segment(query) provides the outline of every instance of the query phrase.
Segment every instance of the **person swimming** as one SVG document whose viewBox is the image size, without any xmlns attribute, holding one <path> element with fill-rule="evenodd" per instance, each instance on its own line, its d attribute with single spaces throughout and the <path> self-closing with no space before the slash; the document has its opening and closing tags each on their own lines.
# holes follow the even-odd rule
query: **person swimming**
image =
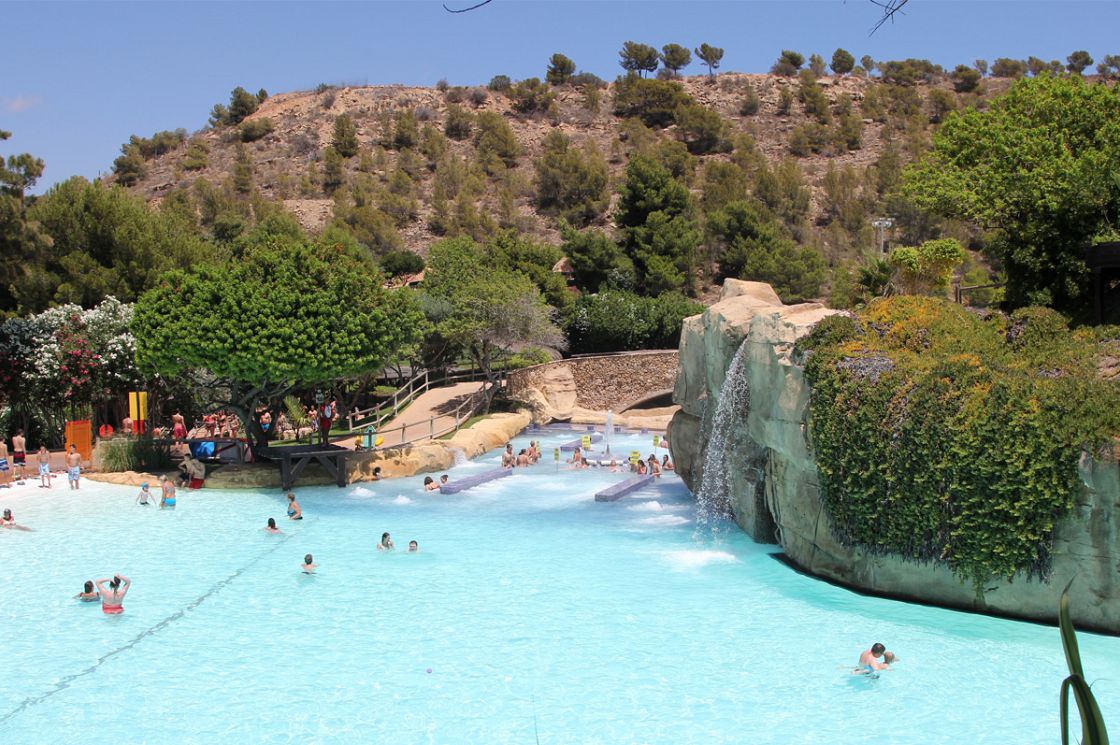
<svg viewBox="0 0 1120 745">
<path fill-rule="evenodd" d="M 274 534 L 278 534 L 282 532 L 278 529 L 274 518 L 268 518 L 266 527 L 262 529 L 267 533 Z"/>
<path fill-rule="evenodd" d="M 148 482 L 143 482 L 141 485 L 141 489 L 136 499 L 136 503 L 140 505 L 147 506 L 150 504 L 149 499 L 151 495 Z"/>
<path fill-rule="evenodd" d="M 859 660 L 859 667 L 853 671 L 857 674 L 874 674 L 881 670 L 889 670 L 889 664 L 885 662 L 879 662 L 877 658 L 885 656 L 886 649 L 883 644 L 877 642 L 872 645 L 870 649 L 861 653 Z"/>
<path fill-rule="evenodd" d="M 418 544 L 416 540 L 411 540 L 408 545 L 408 552 L 419 552 Z"/>
<path fill-rule="evenodd" d="M 390 533 L 386 532 L 382 534 L 381 541 L 377 546 L 378 551 L 391 551 L 395 548 L 391 540 Z"/>
<path fill-rule="evenodd" d="M 425 491 L 431 491 L 438 490 L 440 485 L 430 476 L 426 476 L 424 480 L 423 485 Z"/>
<path fill-rule="evenodd" d="M 120 574 L 114 575 L 112 579 L 104 578 L 96 581 L 96 586 L 100 592 L 103 614 L 116 615 L 123 613 L 123 600 L 131 585 L 130 579 Z"/>
<path fill-rule="evenodd" d="M 301 567 L 301 571 L 306 574 L 313 574 L 315 570 L 319 565 L 314 563 L 312 554 L 305 554 L 303 565 Z"/>
<path fill-rule="evenodd" d="M 83 591 L 75 595 L 74 598 L 82 601 L 83 602 L 94 602 L 100 600 L 100 595 L 94 588 L 94 581 L 85 581 Z"/>
<path fill-rule="evenodd" d="M 661 465 L 662 472 L 663 471 L 675 470 L 671 461 L 668 454 L 664 454 Z"/>
<path fill-rule="evenodd" d="M 288 520 L 302 520 L 302 510 L 293 492 L 288 492 L 287 497 L 289 502 L 287 512 Z"/>
<path fill-rule="evenodd" d="M 4 509 L 2 515 L 0 518 L 0 527 L 13 527 L 16 525 L 11 509 Z"/>
</svg>

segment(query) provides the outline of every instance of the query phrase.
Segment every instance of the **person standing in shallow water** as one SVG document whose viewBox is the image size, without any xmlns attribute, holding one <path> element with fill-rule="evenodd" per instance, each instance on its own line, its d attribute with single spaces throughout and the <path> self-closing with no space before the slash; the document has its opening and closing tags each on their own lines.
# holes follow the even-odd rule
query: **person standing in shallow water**
<svg viewBox="0 0 1120 745">
<path fill-rule="evenodd" d="M 876 642 L 870 648 L 861 653 L 859 660 L 859 667 L 855 672 L 866 674 L 873 673 L 882 670 L 889 670 L 889 664 L 877 661 L 879 657 L 883 657 L 886 651 L 884 644 Z"/>
<path fill-rule="evenodd" d="M 37 455 L 38 465 L 38 469 L 40 480 L 40 488 L 52 488 L 50 469 L 50 455 L 46 445 L 41 445 Z"/>
<path fill-rule="evenodd" d="M 71 490 L 80 490 L 81 456 L 77 451 L 75 445 L 71 444 L 66 457 L 67 472 L 69 484 Z"/>
<path fill-rule="evenodd" d="M 306 574 L 313 574 L 319 565 L 314 562 L 312 554 L 305 554 L 303 565 L 301 567 L 301 571 Z"/>
<path fill-rule="evenodd" d="M 95 581 L 100 594 L 102 603 L 102 609 L 105 614 L 114 615 L 123 613 L 123 600 L 131 585 L 129 578 L 118 574 L 111 579 L 105 578 Z"/>
</svg>

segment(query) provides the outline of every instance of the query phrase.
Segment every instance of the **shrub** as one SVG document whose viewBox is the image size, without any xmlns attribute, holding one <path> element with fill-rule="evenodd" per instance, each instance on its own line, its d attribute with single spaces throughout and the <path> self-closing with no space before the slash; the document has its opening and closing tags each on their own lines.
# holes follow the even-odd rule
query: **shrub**
<svg viewBox="0 0 1120 745">
<path fill-rule="evenodd" d="M 138 147 L 130 144 L 122 145 L 122 154 L 115 159 L 113 165 L 113 171 L 119 184 L 126 186 L 131 186 L 138 182 L 146 172 L 145 162 Z"/>
<path fill-rule="evenodd" d="M 416 118 L 418 122 L 427 122 L 433 120 L 435 117 L 435 112 L 430 108 L 426 106 L 417 106 L 414 112 Z"/>
<path fill-rule="evenodd" d="M 495 92 L 505 92 L 511 87 L 512 83 L 511 79 L 505 75 L 495 75 L 488 83 L 488 89 Z"/>
<path fill-rule="evenodd" d="M 322 184 L 325 192 L 329 195 L 345 183 L 345 173 L 342 156 L 332 147 L 327 147 L 323 153 L 323 177 Z"/>
<path fill-rule="evenodd" d="M 574 87 L 578 88 L 590 86 L 598 89 L 607 87 L 607 83 L 602 79 L 593 73 L 587 72 L 579 72 L 571 77 L 569 83 Z"/>
<path fill-rule="evenodd" d="M 790 135 L 789 149 L 792 154 L 799 157 L 805 157 L 812 153 L 824 152 L 833 141 L 829 130 L 826 126 L 815 123 L 809 123 L 796 127 Z"/>
<path fill-rule="evenodd" d="M 969 92 L 975 90 L 979 85 L 983 75 L 979 71 L 964 65 L 958 65 L 953 71 L 950 76 L 953 83 L 954 90 L 958 92 Z"/>
<path fill-rule="evenodd" d="M 791 110 L 793 101 L 793 95 L 788 87 L 782 87 L 779 94 L 779 98 L 776 110 L 776 113 L 781 116 L 788 116 Z"/>
<path fill-rule="evenodd" d="M 624 290 L 607 290 L 599 293 L 580 296 L 564 316 L 564 327 L 569 339 L 569 350 L 574 353 L 595 353 L 656 348 L 676 348 L 679 344 L 680 333 L 684 318 L 702 312 L 703 306 L 678 293 L 666 293 L 654 298 L 643 297 Z"/>
<path fill-rule="evenodd" d="M 391 143 L 392 147 L 398 150 L 415 147 L 419 140 L 418 122 L 413 111 L 409 109 L 402 109 L 395 112 L 392 138 Z"/>
<path fill-rule="evenodd" d="M 181 164 L 184 170 L 190 171 L 201 170 L 205 169 L 208 163 L 209 146 L 204 139 L 195 139 L 190 142 L 187 149 Z"/>
<path fill-rule="evenodd" d="M 146 160 L 165 154 L 175 149 L 186 140 L 187 136 L 185 129 L 180 129 L 173 131 L 163 131 L 155 133 L 151 138 L 142 138 L 134 135 L 130 137 L 129 145 L 135 146 L 142 157 Z"/>
<path fill-rule="evenodd" d="M 333 148 L 344 158 L 351 158 L 358 154 L 359 146 L 356 124 L 349 114 L 344 113 L 335 118 L 332 141 Z"/>
<path fill-rule="evenodd" d="M 928 101 L 930 112 L 930 121 L 934 123 L 941 123 L 949 113 L 957 110 L 958 104 L 956 97 L 948 91 L 941 89 L 933 89 L 930 93 Z"/>
<path fill-rule="evenodd" d="M 158 471 L 170 468 L 172 462 L 169 446 L 164 443 L 158 443 L 148 436 L 140 437 L 114 437 L 104 441 L 100 449 L 100 470 L 107 472 L 146 471 Z"/>
<path fill-rule="evenodd" d="M 456 105 L 450 105 L 447 110 L 447 114 L 444 127 L 444 131 L 447 136 L 455 140 L 463 140 L 469 137 L 472 131 L 474 118 L 471 113 Z"/>
<path fill-rule="evenodd" d="M 831 114 L 828 100 L 812 72 L 804 69 L 799 75 L 798 99 L 802 102 L 806 113 L 814 116 L 819 124 L 831 124 Z"/>
<path fill-rule="evenodd" d="M 692 104 L 679 106 L 675 114 L 679 138 L 683 141 L 691 154 L 705 154 L 715 152 L 723 152 L 730 149 L 726 135 L 728 127 L 719 113 L 705 106 Z"/>
<path fill-rule="evenodd" d="M 508 93 L 511 100 L 513 109 L 520 114 L 525 115 L 547 112 L 553 103 L 555 96 L 546 84 L 542 83 L 538 78 L 533 77 L 521 81 L 512 86 Z"/>
<path fill-rule="evenodd" d="M 546 74 L 546 82 L 551 85 L 558 86 L 566 84 L 570 79 L 576 70 L 576 65 L 571 59 L 560 53 L 556 53 L 551 56 L 548 64 Z"/>
<path fill-rule="evenodd" d="M 753 85 L 747 84 L 744 97 L 741 103 L 739 113 L 743 116 L 753 116 L 759 111 L 760 105 L 760 99 Z"/>
<path fill-rule="evenodd" d="M 837 75 L 844 75 L 850 73 L 853 69 L 855 64 L 855 60 L 852 54 L 841 48 L 837 48 L 832 57 L 830 66 L 833 72 Z"/>
<path fill-rule="evenodd" d="M 592 143 L 583 152 L 570 146 L 570 139 L 559 131 L 552 131 L 545 138 L 543 156 L 536 162 L 537 182 L 537 203 L 541 210 L 559 215 L 578 227 L 585 225 L 603 213 L 609 203 L 608 172 L 605 160 Z"/>
<path fill-rule="evenodd" d="M 826 72 L 826 64 L 822 56 L 815 53 L 810 55 L 809 62 L 809 69 L 815 77 L 823 77 Z"/>
<path fill-rule="evenodd" d="M 457 104 L 465 101 L 467 96 L 465 87 L 455 86 L 445 93 L 445 100 L 449 103 Z"/>
<path fill-rule="evenodd" d="M 478 107 L 486 103 L 488 99 L 488 95 L 484 89 L 480 88 L 472 88 L 469 95 L 470 102 L 474 107 Z"/>
<path fill-rule="evenodd" d="M 275 129 L 271 119 L 267 117 L 242 122 L 238 130 L 240 140 L 245 143 L 252 142 L 259 140 L 271 133 Z"/>
<path fill-rule="evenodd" d="M 488 173 L 494 173 L 499 166 L 512 167 L 516 165 L 519 154 L 519 147 L 511 127 L 500 115 L 494 112 L 483 111 L 477 115 L 477 132 L 475 137 L 476 153 L 480 163 Z"/>
<path fill-rule="evenodd" d="M 415 274 L 423 270 L 425 265 L 423 259 L 418 255 L 410 251 L 393 250 L 386 253 L 379 259 L 379 264 L 383 272 L 390 276 L 399 276 Z"/>
<path fill-rule="evenodd" d="M 1024 76 L 1028 70 L 1027 65 L 1024 61 L 1007 58 L 998 58 L 991 64 L 991 72 L 992 76 L 1000 78 L 1019 78 Z"/>
<path fill-rule="evenodd" d="M 912 86 L 921 81 L 929 83 L 935 81 L 943 72 L 942 68 L 925 59 L 908 58 L 907 60 L 882 62 L 878 65 L 882 79 L 886 83 L 903 86 Z"/>
<path fill-rule="evenodd" d="M 822 338 L 829 329 L 824 323 L 803 342 L 802 349 L 812 351 L 804 370 L 812 388 L 809 423 L 821 477 L 822 496 L 834 537 L 847 546 L 858 546 L 871 553 L 890 553 L 912 561 L 945 565 L 963 582 L 970 582 L 980 595 L 988 580 L 1022 574 L 1047 577 L 1054 525 L 1070 512 L 1082 489 L 1078 468 L 1082 453 L 1106 442 L 1120 431 L 1120 390 L 1096 377 L 1096 346 L 1061 329 L 1064 324 L 1050 315 L 1038 318 L 1047 329 L 1028 350 L 1008 338 L 1006 320 L 998 315 L 985 319 L 942 299 L 903 296 L 873 301 L 838 338 Z"/>
<path fill-rule="evenodd" d="M 442 78 L 437 81 L 436 86 L 437 90 L 442 93 L 446 93 L 450 87 L 449 83 L 446 78 Z"/>
<path fill-rule="evenodd" d="M 646 79 L 631 75 L 617 79 L 615 84 L 614 111 L 615 115 L 625 118 L 636 117 L 649 127 L 663 127 L 673 122 L 678 108 L 683 105 L 692 103 L 692 99 L 685 93 L 682 85 L 676 82 Z"/>
<path fill-rule="evenodd" d="M 1086 50 L 1078 50 L 1070 54 L 1067 58 L 1066 70 L 1076 75 L 1082 75 L 1083 71 L 1092 65 L 1094 60 Z"/>
<path fill-rule="evenodd" d="M 228 109 L 228 118 L 225 123 L 231 125 L 236 125 L 256 111 L 259 106 L 260 102 L 258 98 L 241 87 L 237 87 L 231 92 L 230 103 Z"/>
<path fill-rule="evenodd" d="M 888 259 L 896 274 L 895 285 L 907 294 L 944 294 L 949 284 L 953 270 L 964 261 L 965 255 L 961 246 L 954 238 L 927 241 L 918 247 L 900 247 L 893 250 Z"/>
<path fill-rule="evenodd" d="M 804 63 L 804 56 L 797 52 L 790 50 L 783 50 L 779 58 L 774 64 L 771 69 L 772 74 L 791 77 L 796 75 Z"/>
</svg>

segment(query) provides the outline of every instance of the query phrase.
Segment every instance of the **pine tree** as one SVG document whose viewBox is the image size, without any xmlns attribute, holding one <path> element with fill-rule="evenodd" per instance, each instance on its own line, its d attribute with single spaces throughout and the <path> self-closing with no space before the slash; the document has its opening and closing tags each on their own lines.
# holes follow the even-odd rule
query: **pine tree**
<svg viewBox="0 0 1120 745">
<path fill-rule="evenodd" d="M 714 71 L 720 67 L 721 61 L 724 54 L 724 49 L 716 47 L 703 43 L 698 49 L 694 50 L 697 56 L 709 69 L 709 74 L 710 78 L 714 78 Z"/>
<path fill-rule="evenodd" d="M 233 171 L 233 185 L 235 190 L 239 193 L 244 194 L 248 194 L 252 192 L 254 187 L 253 174 L 253 163 L 244 145 L 239 142 L 236 146 L 235 153 L 235 159 Z"/>
<path fill-rule="evenodd" d="M 338 116 L 335 121 L 333 134 L 332 145 L 335 151 L 344 158 L 350 158 L 358 154 L 359 146 L 356 125 L 351 117 L 345 113 Z"/>
<path fill-rule="evenodd" d="M 687 48 L 675 43 L 672 43 L 662 46 L 661 61 L 663 66 L 672 73 L 675 78 L 678 75 L 680 70 L 689 65 L 692 60 L 692 56 Z"/>
<path fill-rule="evenodd" d="M 626 41 L 620 53 L 620 65 L 629 72 L 636 72 L 640 76 L 645 72 L 652 72 L 656 70 L 659 62 L 659 55 L 656 49 L 651 46 L 630 41 Z"/>
<path fill-rule="evenodd" d="M 546 80 L 550 85 L 559 86 L 568 82 L 576 70 L 576 64 L 568 57 L 560 53 L 556 53 L 551 56 L 546 73 Z"/>
</svg>

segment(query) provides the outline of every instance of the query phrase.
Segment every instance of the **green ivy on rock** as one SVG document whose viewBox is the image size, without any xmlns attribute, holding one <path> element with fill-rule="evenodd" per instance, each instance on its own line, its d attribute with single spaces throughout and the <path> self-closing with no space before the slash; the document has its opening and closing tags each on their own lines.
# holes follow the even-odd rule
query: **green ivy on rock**
<svg viewBox="0 0 1120 745">
<path fill-rule="evenodd" d="M 979 591 L 985 581 L 1018 573 L 1047 576 L 1054 524 L 1071 510 L 1081 486 L 1078 465 L 1082 453 L 1103 447 L 1120 432 L 1120 386 L 1099 378 L 1096 363 L 1106 341 L 1119 335 L 1115 328 L 1069 330 L 1061 315 L 1044 308 L 1025 308 L 1010 316 L 980 315 L 938 298 L 902 296 L 878 300 L 854 316 L 831 316 L 799 343 L 811 387 L 810 432 L 821 476 L 822 494 L 836 537 L 843 543 L 920 562 L 942 562 Z"/>
</svg>

